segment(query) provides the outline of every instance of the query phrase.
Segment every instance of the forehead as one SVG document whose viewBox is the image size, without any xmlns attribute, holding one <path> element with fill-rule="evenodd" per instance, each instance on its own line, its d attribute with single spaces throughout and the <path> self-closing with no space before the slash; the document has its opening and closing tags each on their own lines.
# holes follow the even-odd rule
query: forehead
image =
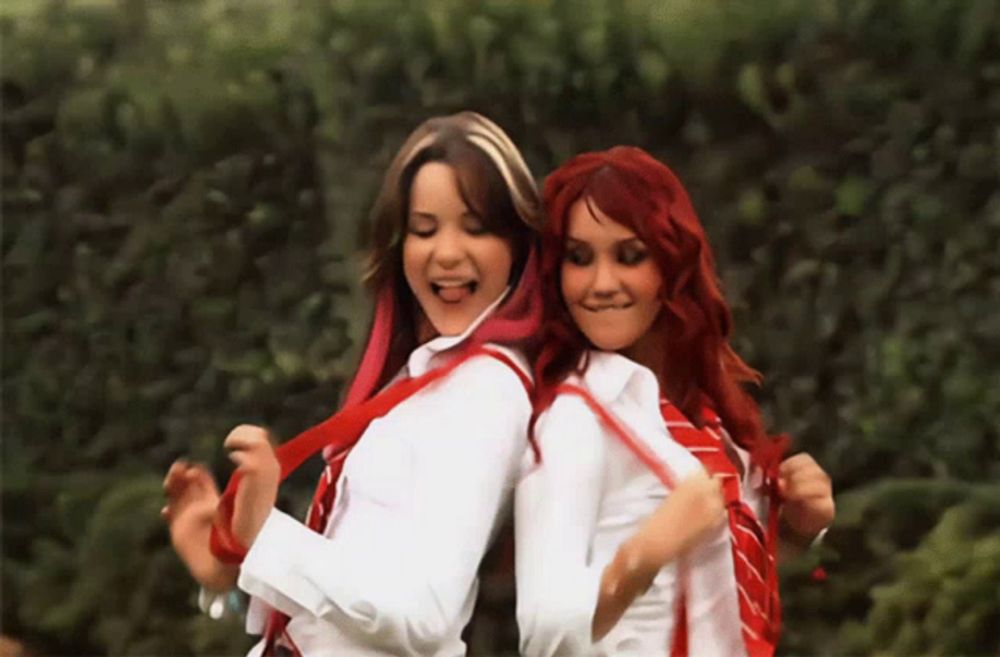
<svg viewBox="0 0 1000 657">
<path fill-rule="evenodd" d="M 603 212 L 592 201 L 588 203 L 588 198 L 580 198 L 571 205 L 568 215 L 567 237 L 571 239 L 595 244 L 608 243 L 614 243 L 639 238 L 634 231 Z"/>
<path fill-rule="evenodd" d="M 463 210 L 467 209 L 459 188 L 456 172 L 452 166 L 442 162 L 432 161 L 421 166 L 417 171 L 413 179 L 410 194 L 410 204 L 412 210 L 430 209 L 441 206 L 455 206 Z"/>
</svg>

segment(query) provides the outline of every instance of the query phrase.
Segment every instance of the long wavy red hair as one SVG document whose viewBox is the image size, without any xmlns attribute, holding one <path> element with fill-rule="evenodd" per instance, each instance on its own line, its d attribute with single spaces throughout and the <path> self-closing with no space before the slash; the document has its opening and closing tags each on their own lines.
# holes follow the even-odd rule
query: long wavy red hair
<svg viewBox="0 0 1000 657">
<path fill-rule="evenodd" d="M 536 416 L 551 404 L 557 386 L 572 372 L 583 373 L 590 343 L 573 322 L 561 294 L 561 276 L 570 207 L 581 198 L 632 231 L 646 244 L 664 279 L 662 294 L 663 309 L 650 331 L 657 331 L 655 343 L 660 356 L 657 374 L 663 392 L 693 423 L 702 427 L 702 406 L 709 403 L 737 443 L 750 451 L 759 466 L 771 466 L 779 456 L 785 439 L 766 435 L 758 405 L 745 389 L 746 384 L 759 385 L 763 377 L 737 355 L 728 342 L 732 328 L 732 316 L 721 290 L 713 255 L 704 231 L 682 184 L 668 167 L 637 147 L 618 146 L 606 151 L 581 154 L 567 161 L 546 179 L 542 198 L 549 219 L 543 231 L 542 276 L 545 314 L 543 347 L 536 364 Z"/>
</svg>

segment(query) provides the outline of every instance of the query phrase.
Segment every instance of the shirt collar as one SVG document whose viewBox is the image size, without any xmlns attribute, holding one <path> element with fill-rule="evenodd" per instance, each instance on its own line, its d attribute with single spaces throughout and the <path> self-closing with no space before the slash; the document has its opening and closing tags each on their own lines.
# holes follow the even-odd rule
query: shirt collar
<svg viewBox="0 0 1000 657">
<path fill-rule="evenodd" d="M 588 359 L 588 366 L 582 377 L 583 383 L 598 400 L 606 404 L 611 404 L 626 396 L 631 398 L 640 405 L 658 408 L 660 396 L 658 381 L 652 371 L 624 356 L 614 352 L 591 350 L 586 355 Z"/>
<path fill-rule="evenodd" d="M 411 354 L 407 363 L 407 374 L 411 377 L 421 376 L 429 370 L 434 357 L 457 346 L 468 339 L 475 330 L 486 320 L 505 299 L 510 289 L 508 286 L 500 296 L 487 307 L 466 329 L 463 333 L 451 336 L 438 336 L 419 346 Z"/>
</svg>

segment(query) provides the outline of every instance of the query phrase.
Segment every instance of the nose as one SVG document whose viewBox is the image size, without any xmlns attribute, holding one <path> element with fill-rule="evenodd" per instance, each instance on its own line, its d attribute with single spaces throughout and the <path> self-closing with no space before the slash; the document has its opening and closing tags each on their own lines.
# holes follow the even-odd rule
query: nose
<svg viewBox="0 0 1000 657">
<path fill-rule="evenodd" d="M 450 229 L 439 230 L 435 238 L 433 250 L 433 258 L 441 268 L 448 269 L 455 267 L 461 262 L 464 256 L 464 249 L 462 237 L 458 232 Z"/>
<path fill-rule="evenodd" d="M 620 281 L 615 273 L 613 264 L 606 262 L 603 258 L 599 258 L 595 264 L 594 276 L 591 285 L 591 292 L 595 297 L 605 298 L 613 296 L 620 289 Z"/>
</svg>

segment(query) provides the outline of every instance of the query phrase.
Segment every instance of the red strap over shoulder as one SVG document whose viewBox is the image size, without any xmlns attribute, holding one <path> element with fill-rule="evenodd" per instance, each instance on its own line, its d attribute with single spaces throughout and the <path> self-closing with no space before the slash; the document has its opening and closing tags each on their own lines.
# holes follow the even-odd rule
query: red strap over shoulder
<svg viewBox="0 0 1000 657">
<path fill-rule="evenodd" d="M 402 380 L 355 407 L 339 411 L 329 418 L 276 448 L 276 456 L 281 466 L 281 482 L 308 458 L 327 446 L 333 446 L 335 454 L 351 449 L 357 442 L 371 421 L 386 414 L 397 405 L 428 386 L 446 376 L 466 361 L 481 355 L 489 356 L 512 368 L 524 386 L 530 399 L 532 395 L 532 383 L 526 374 L 510 357 L 498 350 L 480 345 L 455 358 L 445 365 L 415 378 Z M 248 552 L 231 530 L 235 498 L 241 477 L 237 470 L 230 479 L 222 496 L 214 519 L 210 540 L 211 551 L 221 562 L 232 564 L 240 564 Z"/>
<path fill-rule="evenodd" d="M 673 472 L 646 444 L 639 440 L 607 409 L 598 401 L 592 395 L 588 390 L 578 385 L 564 382 L 557 387 L 556 394 L 566 393 L 575 395 L 581 398 L 592 412 L 596 415 L 601 423 L 645 465 L 655 474 L 668 489 L 674 489 L 678 480 Z"/>
</svg>

